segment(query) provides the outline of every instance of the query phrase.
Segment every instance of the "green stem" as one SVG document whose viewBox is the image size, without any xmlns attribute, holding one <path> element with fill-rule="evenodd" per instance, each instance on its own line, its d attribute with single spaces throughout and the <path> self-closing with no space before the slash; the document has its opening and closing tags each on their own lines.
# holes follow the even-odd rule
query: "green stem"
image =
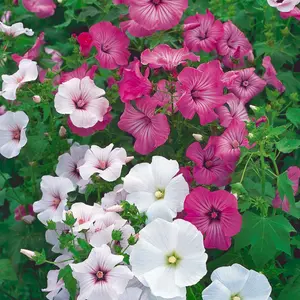
<svg viewBox="0 0 300 300">
<path fill-rule="evenodd" d="M 279 172 L 277 164 L 274 158 L 271 158 L 275 171 L 276 175 L 279 176 Z"/>
<path fill-rule="evenodd" d="M 243 180 L 245 175 L 246 170 L 251 159 L 254 153 L 251 153 L 246 163 L 243 171 L 242 174 L 240 181 L 241 184 Z"/>
<path fill-rule="evenodd" d="M 266 182 L 265 175 L 265 164 L 264 151 L 264 147 L 262 143 L 260 145 L 260 158 L 262 173 L 261 172 L 262 176 L 262 194 L 264 197 L 265 193 L 265 180 Z"/>
</svg>

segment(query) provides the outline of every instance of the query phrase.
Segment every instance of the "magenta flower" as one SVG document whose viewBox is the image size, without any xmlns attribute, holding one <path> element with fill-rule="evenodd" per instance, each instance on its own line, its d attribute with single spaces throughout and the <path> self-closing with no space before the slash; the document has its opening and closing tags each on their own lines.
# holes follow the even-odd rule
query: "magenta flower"
<svg viewBox="0 0 300 300">
<path fill-rule="evenodd" d="M 88 56 L 90 52 L 92 47 L 93 47 L 93 40 L 91 35 L 87 32 L 83 32 L 79 34 L 77 38 L 77 42 L 79 43 L 80 47 L 80 51 L 83 56 Z"/>
<path fill-rule="evenodd" d="M 122 102 L 127 102 L 131 100 L 135 100 L 144 96 L 150 95 L 152 88 L 152 83 L 148 80 L 149 74 L 149 69 L 146 69 L 144 76 L 140 70 L 140 60 L 136 59 L 130 63 L 128 67 L 124 68 L 123 73 L 122 79 L 118 82 L 119 87 L 119 91 L 120 97 Z"/>
<path fill-rule="evenodd" d="M 263 58 L 262 66 L 266 69 L 266 70 L 263 76 L 263 78 L 267 83 L 267 84 L 271 85 L 275 88 L 281 93 L 282 93 L 285 91 L 285 87 L 280 80 L 276 77 L 277 73 L 275 69 L 272 64 L 270 56 L 267 56 Z"/>
<path fill-rule="evenodd" d="M 296 7 L 295 8 L 288 12 L 280 12 L 280 14 L 281 18 L 286 19 L 292 17 L 293 17 L 298 20 L 300 20 L 300 9 Z"/>
<path fill-rule="evenodd" d="M 178 80 L 180 84 L 179 89 L 179 99 L 177 103 L 177 107 L 184 117 L 191 120 L 197 112 L 200 119 L 200 124 L 204 125 L 213 121 L 217 118 L 217 114 L 213 110 L 222 105 L 228 101 L 228 95 L 223 95 L 223 84 L 219 79 L 221 70 L 219 69 L 221 64 L 217 61 L 213 61 L 209 63 L 200 65 L 201 68 L 196 69 L 188 67 L 183 69 L 181 73 L 178 76 Z"/>
<path fill-rule="evenodd" d="M 121 4 L 128 5 L 130 4 L 130 0 L 113 0 L 113 3 L 117 5 Z"/>
<path fill-rule="evenodd" d="M 153 151 L 158 147 L 162 145 L 167 141 L 170 131 L 170 129 L 166 115 L 160 114 L 155 114 L 155 110 L 157 106 L 156 101 L 151 100 L 150 96 L 136 102 L 136 110 L 132 105 L 128 103 L 125 104 L 125 110 L 120 119 L 118 125 L 120 129 L 132 135 L 136 140 L 134 146 L 135 151 L 141 154 L 146 155 Z"/>
<path fill-rule="evenodd" d="M 182 174 L 182 176 L 183 176 L 185 180 L 189 185 L 190 186 L 194 180 L 192 173 L 192 167 L 188 166 L 184 166 L 186 167 L 181 167 L 180 166 L 179 171 L 177 175 Z"/>
<path fill-rule="evenodd" d="M 212 192 L 202 187 L 197 187 L 188 195 L 185 201 L 184 209 L 187 214 L 184 219 L 194 224 L 197 228 L 204 236 L 204 244 L 205 248 L 216 248 L 222 250 L 228 250 L 231 245 L 231 237 L 235 235 L 240 231 L 242 223 L 242 216 L 239 214 L 238 209 L 237 201 L 234 195 L 224 190 Z"/>
<path fill-rule="evenodd" d="M 133 20 L 128 20 L 120 23 L 120 27 L 123 32 L 128 31 L 132 36 L 137 37 L 145 37 L 150 36 L 157 30 L 149 30 L 143 27 L 139 24 Z"/>
<path fill-rule="evenodd" d="M 86 62 L 83 65 L 78 68 L 70 72 L 62 72 L 61 75 L 60 79 L 60 83 L 63 83 L 70 80 L 74 78 L 82 79 L 87 76 L 91 79 L 93 80 L 95 75 L 95 73 L 98 68 L 98 66 L 97 65 L 93 65 L 89 70 L 89 68 Z"/>
<path fill-rule="evenodd" d="M 250 100 L 261 92 L 262 92 L 266 84 L 266 82 L 260 78 L 260 77 L 255 74 L 255 68 L 248 68 L 242 70 L 234 71 L 235 75 L 239 75 L 233 82 L 229 90 L 239 98 L 241 102 L 246 103 L 250 101 Z"/>
<path fill-rule="evenodd" d="M 157 46 L 152 50 L 148 49 L 144 50 L 141 55 L 141 62 L 144 66 L 149 64 L 149 67 L 154 69 L 162 67 L 165 71 L 170 71 L 174 70 L 177 66 L 181 64 L 186 65 L 186 60 L 195 61 L 200 61 L 200 57 L 190 52 L 187 47 L 179 49 L 172 49 L 169 45 L 161 44 Z"/>
<path fill-rule="evenodd" d="M 242 146 L 250 148 L 248 141 L 246 137 L 248 134 L 245 123 L 237 120 L 233 120 L 228 128 L 224 132 L 221 136 L 215 138 L 214 143 L 215 141 L 216 151 L 215 155 L 221 158 L 229 164 L 231 164 L 234 168 L 234 165 L 238 160 L 240 156 L 240 147 Z"/>
<path fill-rule="evenodd" d="M 88 30 L 93 40 L 93 44 L 96 48 L 98 52 L 96 58 L 102 68 L 111 69 L 115 69 L 121 66 L 127 65 L 130 54 L 128 47 L 130 42 L 127 36 L 118 28 L 114 26 L 109 22 L 100 22 L 94 25 Z"/>
<path fill-rule="evenodd" d="M 188 0 L 131 0 L 130 3 L 129 10 L 130 18 L 135 21 L 143 27 L 149 30 L 167 30 L 177 25 L 181 18 L 183 13 L 188 6 Z"/>
<path fill-rule="evenodd" d="M 35 217 L 35 213 L 34 213 L 32 204 L 28 204 L 26 208 L 24 205 L 19 205 L 14 211 L 14 216 L 15 220 L 19 221 L 23 221 L 28 224 L 30 224 L 36 219 Z"/>
<path fill-rule="evenodd" d="M 215 19 L 214 15 L 207 9 L 206 14 L 197 14 L 193 16 L 188 17 L 184 22 L 184 41 L 186 45 L 191 51 L 198 52 L 202 50 L 206 52 L 209 52 L 216 49 L 217 42 L 223 35 L 224 30 L 221 21 Z"/>
<path fill-rule="evenodd" d="M 288 168 L 287 173 L 288 177 L 293 183 L 293 185 L 292 186 L 294 195 L 296 195 L 298 191 L 299 186 L 300 172 L 300 168 L 296 166 L 292 166 Z M 288 212 L 289 212 L 290 208 L 289 202 L 285 195 L 283 200 L 281 199 L 278 191 L 276 191 L 276 195 L 272 202 L 273 207 L 278 208 L 280 208 L 281 207 L 283 211 Z"/>
<path fill-rule="evenodd" d="M 231 99 L 229 99 L 225 105 L 219 107 L 215 109 L 215 110 L 218 115 L 220 121 L 220 125 L 226 128 L 230 125 L 233 120 L 244 121 L 249 121 L 249 119 L 247 111 L 244 105 L 235 95 L 231 94 Z"/>
<path fill-rule="evenodd" d="M 35 42 L 35 43 L 30 50 L 29 50 L 22 56 L 21 56 L 17 54 L 13 54 L 11 55 L 13 60 L 18 64 L 20 63 L 20 61 L 24 59 L 35 60 L 39 57 L 41 48 L 45 43 L 44 36 L 44 32 L 42 32 L 38 37 Z"/>
<path fill-rule="evenodd" d="M 46 18 L 51 16 L 54 15 L 56 7 L 56 6 L 53 0 L 23 0 L 22 2 L 25 9 L 31 12 L 35 13 L 38 18 Z"/>
<path fill-rule="evenodd" d="M 215 155 L 215 145 L 209 142 L 207 146 L 203 150 L 199 142 L 193 142 L 188 148 L 186 152 L 186 156 L 193 161 L 196 165 L 193 170 L 194 178 L 198 184 L 206 185 L 210 185 L 223 186 L 228 184 L 230 180 L 229 176 L 230 170 L 227 166 L 223 160 Z"/>
</svg>

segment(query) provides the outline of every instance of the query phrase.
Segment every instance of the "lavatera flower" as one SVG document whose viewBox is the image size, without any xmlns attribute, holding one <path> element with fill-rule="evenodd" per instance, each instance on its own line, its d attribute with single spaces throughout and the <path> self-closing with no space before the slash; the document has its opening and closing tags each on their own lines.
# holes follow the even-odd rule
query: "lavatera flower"
<svg viewBox="0 0 300 300">
<path fill-rule="evenodd" d="M 24 34 L 28 36 L 33 36 L 34 34 L 34 33 L 31 29 L 27 28 L 24 28 L 24 27 L 23 23 L 19 22 L 14 24 L 10 26 L 3 24 L 5 23 L 0 22 L 0 32 L 2 32 L 6 35 L 14 37 Z"/>
</svg>

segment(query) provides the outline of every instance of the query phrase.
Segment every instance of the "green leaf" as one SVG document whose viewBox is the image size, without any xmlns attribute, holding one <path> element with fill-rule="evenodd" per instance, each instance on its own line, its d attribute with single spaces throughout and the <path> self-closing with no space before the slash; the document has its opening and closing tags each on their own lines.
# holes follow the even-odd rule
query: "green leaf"
<svg viewBox="0 0 300 300">
<path fill-rule="evenodd" d="M 193 291 L 191 287 L 188 287 L 187 290 L 187 298 L 185 299 L 190 300 L 196 300 L 196 298 Z"/>
<path fill-rule="evenodd" d="M 250 252 L 249 252 L 252 257 L 255 264 L 259 267 L 263 267 L 267 262 L 275 257 L 277 251 L 276 250 L 285 252 L 286 254 L 291 255 L 290 242 L 290 232 L 295 231 L 295 230 L 286 218 L 283 216 L 262 217 L 250 212 L 246 212 L 243 216 L 243 223 L 241 232 L 235 237 L 235 249 L 238 250 L 246 246 L 251 245 Z"/>
<path fill-rule="evenodd" d="M 66 266 L 66 267 L 60 270 L 58 278 L 63 280 L 65 284 L 65 286 L 68 291 L 70 295 L 70 299 L 75 300 L 77 289 L 77 282 L 74 278 L 72 274 L 72 270 L 70 266 Z"/>
<path fill-rule="evenodd" d="M 300 108 L 290 108 L 292 107 L 288 108 L 286 115 L 288 120 L 292 122 L 295 126 L 299 128 L 300 124 Z"/>
<path fill-rule="evenodd" d="M 283 139 L 276 143 L 276 146 L 279 151 L 283 153 L 290 153 L 295 150 L 299 148 L 300 148 L 300 139 L 293 139 L 283 138 Z"/>
<path fill-rule="evenodd" d="M 278 298 L 278 300 L 292 300 L 299 299 L 300 291 L 300 273 L 298 273 L 298 274 L 290 279 L 288 283 L 285 287 L 281 292 Z"/>
<path fill-rule="evenodd" d="M 286 196 L 291 206 L 294 207 L 295 205 L 295 201 L 294 194 L 292 186 L 293 186 L 293 182 L 288 178 L 287 172 L 284 172 L 278 176 L 277 181 L 278 191 L 281 199 L 284 199 L 285 195 Z"/>
<path fill-rule="evenodd" d="M 5 173 L 1 173 L 2 176 L 0 176 L 0 188 L 1 190 L 4 186 L 7 180 L 11 178 L 11 177 L 10 175 Z"/>
<path fill-rule="evenodd" d="M 14 281 L 18 280 L 17 277 L 17 276 L 12 266 L 12 264 L 10 260 L 8 259 L 0 259 L 0 280 L 7 280 Z"/>
</svg>

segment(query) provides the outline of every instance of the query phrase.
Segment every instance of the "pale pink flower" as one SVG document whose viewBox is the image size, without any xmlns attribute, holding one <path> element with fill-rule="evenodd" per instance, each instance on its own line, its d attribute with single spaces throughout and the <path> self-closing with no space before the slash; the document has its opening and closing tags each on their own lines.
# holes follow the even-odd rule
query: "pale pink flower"
<svg viewBox="0 0 300 300">
<path fill-rule="evenodd" d="M 104 148 L 93 145 L 86 153 L 84 159 L 84 164 L 79 167 L 79 171 L 82 178 L 86 180 L 90 178 L 94 174 L 96 174 L 103 179 L 110 182 L 117 180 L 121 174 L 122 166 L 126 164 L 127 153 L 124 148 L 115 148 L 113 151 L 113 144 L 111 144 Z"/>
<path fill-rule="evenodd" d="M 186 152 L 186 156 L 193 161 L 196 165 L 193 170 L 193 174 L 195 179 L 198 184 L 206 185 L 210 185 L 223 186 L 227 185 L 230 181 L 229 174 L 230 176 L 230 169 L 227 165 L 225 161 L 220 158 L 216 156 L 216 146 L 210 142 L 203 150 L 199 142 L 194 142 L 188 147 Z"/>
<path fill-rule="evenodd" d="M 16 94 L 18 89 L 27 82 L 34 81 L 36 80 L 38 76 L 37 63 L 28 59 L 22 59 L 19 65 L 19 70 L 15 73 L 11 75 L 2 75 L 2 81 L 3 79 L 2 87 L 2 91 L 0 91 L 0 95 L 6 99 L 9 100 L 16 100 Z"/>
<path fill-rule="evenodd" d="M 65 285 L 63 279 L 58 279 L 59 273 L 60 270 L 50 270 L 47 275 L 47 287 L 43 289 L 42 288 L 42 292 L 49 292 L 46 296 L 47 299 L 52 300 L 58 300 L 69 299 L 70 297 L 69 293 L 65 287 Z"/>
<path fill-rule="evenodd" d="M 217 108 L 215 110 L 218 115 L 220 121 L 220 125 L 224 127 L 228 127 L 231 123 L 234 120 L 245 121 L 249 121 L 249 119 L 247 111 L 244 104 L 234 95 L 230 93 L 231 97 L 224 105 Z"/>
<path fill-rule="evenodd" d="M 195 225 L 204 236 L 204 244 L 205 248 L 216 248 L 222 250 L 228 250 L 231 245 L 231 237 L 235 235 L 240 231 L 242 223 L 242 216 L 239 214 L 238 209 L 237 200 L 234 195 L 226 191 L 221 190 L 212 192 L 202 187 L 197 187 L 188 195 L 185 201 L 184 209 L 187 214 L 184 219 Z"/>
<path fill-rule="evenodd" d="M 24 27 L 23 23 L 19 22 L 14 24 L 10 26 L 3 24 L 5 23 L 0 22 L 0 32 L 2 32 L 6 35 L 14 37 L 24 34 L 28 36 L 33 36 L 34 34 L 34 33 L 31 29 L 27 28 L 24 28 Z"/>
<path fill-rule="evenodd" d="M 70 72 L 62 72 L 61 75 L 60 79 L 60 83 L 63 83 L 70 80 L 74 78 L 82 79 L 86 77 L 88 77 L 93 80 L 95 75 L 95 73 L 98 68 L 98 66 L 97 65 L 93 65 L 89 70 L 89 67 L 87 63 L 84 63 L 78 68 Z"/>
<path fill-rule="evenodd" d="M 96 48 L 99 53 L 95 56 L 99 63 L 102 68 L 111 69 L 115 69 L 120 66 L 124 66 L 128 64 L 128 60 L 130 55 L 128 48 L 130 42 L 128 37 L 118 28 L 114 26 L 109 22 L 100 22 L 94 25 L 88 30 L 93 40 L 93 44 Z"/>
<path fill-rule="evenodd" d="M 11 18 L 12 12 L 10 11 L 4 11 L 4 12 L 1 18 L 1 22 L 5 23 L 4 24 L 9 22 L 10 18 Z"/>
<path fill-rule="evenodd" d="M 221 21 L 215 19 L 214 15 L 207 9 L 206 14 L 196 14 L 195 16 L 191 16 L 185 19 L 184 24 L 184 41 L 186 45 L 191 51 L 198 52 L 202 50 L 206 52 L 209 52 L 216 49 L 217 42 L 223 35 L 224 30 Z"/>
<path fill-rule="evenodd" d="M 157 30 L 149 30 L 143 27 L 139 24 L 133 20 L 128 20 L 120 23 L 120 27 L 123 32 L 128 31 L 132 36 L 137 37 L 144 37 L 151 36 Z"/>
<path fill-rule="evenodd" d="M 36 219 L 35 214 L 33 210 L 33 206 L 30 204 L 28 204 L 26 208 L 24 205 L 19 205 L 14 211 L 14 216 L 15 220 L 19 221 L 23 221 L 28 224 L 32 224 L 32 222 Z"/>
<path fill-rule="evenodd" d="M 292 181 L 293 185 L 292 186 L 294 196 L 297 194 L 299 186 L 300 172 L 300 168 L 296 166 L 292 166 L 288 168 L 287 173 L 288 178 Z M 278 191 L 276 191 L 276 195 L 272 202 L 273 207 L 278 208 L 280 208 L 281 207 L 283 211 L 288 212 L 289 212 L 290 208 L 289 201 L 285 195 L 283 200 L 282 200 Z"/>
<path fill-rule="evenodd" d="M 93 127 L 98 121 L 102 122 L 105 114 L 109 106 L 109 103 L 107 99 L 103 97 L 105 95 L 105 91 L 95 85 L 94 81 L 87 76 L 82 79 L 74 78 L 59 85 L 58 92 L 55 96 L 54 103 L 57 112 L 70 115 L 70 119 L 75 126 L 85 128 Z"/>
<path fill-rule="evenodd" d="M 183 13 L 188 7 L 188 0 L 154 0 L 150 1 L 148 0 L 131 0 L 129 4 L 129 10 L 130 18 L 135 21 L 143 27 L 149 30 L 167 30 L 175 26 L 179 23 Z"/>
<path fill-rule="evenodd" d="M 295 6 L 299 4 L 300 2 L 300 0 L 267 0 L 268 4 L 272 7 L 276 7 L 280 12 L 289 12 L 295 8 Z"/>
<path fill-rule="evenodd" d="M 293 17 L 298 20 L 300 20 L 300 9 L 297 7 L 295 7 L 295 8 L 288 12 L 280 12 L 280 14 L 281 18 L 286 19 L 292 17 Z"/>
<path fill-rule="evenodd" d="M 126 197 L 128 193 L 125 191 L 122 184 L 119 184 L 114 187 L 113 191 L 109 192 L 104 194 L 103 198 L 101 200 L 101 205 L 105 210 L 112 207 L 120 204 L 122 200 L 123 201 L 126 200 Z"/>
<path fill-rule="evenodd" d="M 152 101 L 150 97 L 147 97 L 136 102 L 137 110 L 129 103 L 125 104 L 125 108 L 124 112 L 121 117 L 118 125 L 120 129 L 131 134 L 136 140 L 134 146 L 135 151 L 139 153 L 144 155 L 148 154 L 153 151 L 158 147 L 164 144 L 167 140 L 170 133 L 170 129 L 166 115 L 160 114 L 154 114 L 157 106 L 157 101 Z"/>
<path fill-rule="evenodd" d="M 180 96 L 178 102 L 176 103 L 179 110 L 185 118 L 192 119 L 196 112 L 200 119 L 200 124 L 204 125 L 213 121 L 217 118 L 217 114 L 213 110 L 222 105 L 228 101 L 229 97 L 228 95 L 223 95 L 223 84 L 219 79 L 221 70 L 220 63 L 216 61 L 213 61 L 205 65 L 209 66 L 209 68 L 203 67 L 200 70 L 188 67 L 183 69 L 183 70 L 178 76 L 178 80 L 180 84 Z"/>
<path fill-rule="evenodd" d="M 262 64 L 266 71 L 265 72 L 263 76 L 263 78 L 267 83 L 267 84 L 271 85 L 275 88 L 281 93 L 282 93 L 285 91 L 285 87 L 282 83 L 277 77 L 277 73 L 275 69 L 272 64 L 270 56 L 267 56 L 263 58 L 263 60 Z"/>
<path fill-rule="evenodd" d="M 131 100 L 135 100 L 144 96 L 150 95 L 152 88 L 152 84 L 148 79 L 150 71 L 148 67 L 143 75 L 140 70 L 141 65 L 140 60 L 136 59 L 130 63 L 128 67 L 124 68 L 122 78 L 118 83 L 119 87 L 119 94 L 122 102 L 127 102 Z"/>
<path fill-rule="evenodd" d="M 3 104 L 1 107 L 0 105 L 0 116 L 4 115 L 6 112 L 6 108 Z"/>
<path fill-rule="evenodd" d="M 63 216 L 67 202 L 68 193 L 75 190 L 72 182 L 68 178 L 47 176 L 43 176 L 41 183 L 41 190 L 43 194 L 41 200 L 34 202 L 33 206 L 34 212 L 38 213 L 37 217 L 43 224 L 47 224 L 47 220 L 53 220 L 54 222 L 58 222 L 63 220 Z"/>
<path fill-rule="evenodd" d="M 22 147 L 24 147 L 27 142 L 26 132 L 26 128 L 29 121 L 28 117 L 23 111 L 13 112 L 8 111 L 4 114 L 0 116 L 0 154 L 7 158 L 11 158 L 15 157 L 19 154 Z"/>
<path fill-rule="evenodd" d="M 56 6 L 53 0 L 23 0 L 22 2 L 26 10 L 35 13 L 38 18 L 46 18 L 51 16 L 54 15 L 56 7 Z"/>
<path fill-rule="evenodd" d="M 239 75 L 233 82 L 231 86 L 229 87 L 229 91 L 236 95 L 244 104 L 248 102 L 254 97 L 264 90 L 266 84 L 267 83 L 254 73 L 255 69 L 256 68 L 249 68 L 241 70 L 235 71 L 234 72 L 235 75 Z"/>
<path fill-rule="evenodd" d="M 99 248 L 93 248 L 88 258 L 83 262 L 76 264 L 70 264 L 73 271 L 73 275 L 78 282 L 80 289 L 80 293 L 76 300 L 94 299 L 117 300 L 122 293 L 124 292 L 129 280 L 133 278 L 133 275 L 127 266 L 121 265 L 120 264 L 123 260 L 123 256 L 112 254 L 110 249 L 107 245 L 103 245 Z"/>
<path fill-rule="evenodd" d="M 63 63 L 62 54 L 56 50 L 46 47 L 45 48 L 45 52 L 50 55 L 51 55 L 51 61 L 55 63 L 56 64 L 52 67 L 52 71 L 55 72 L 59 72 L 61 67 Z"/>
<path fill-rule="evenodd" d="M 83 165 L 84 163 L 84 157 L 86 152 L 89 148 L 89 146 L 85 145 L 81 146 L 77 143 L 74 143 L 70 148 L 70 154 L 68 153 L 63 153 L 65 154 L 59 156 L 58 161 L 58 163 L 55 171 L 57 175 L 57 176 L 69 178 L 73 183 L 75 186 L 77 185 L 81 188 L 85 187 L 88 183 L 90 181 L 86 180 L 83 180 L 79 172 L 79 167 Z"/>
<path fill-rule="evenodd" d="M 182 64 L 185 65 L 187 60 L 194 61 L 200 61 L 200 57 L 190 52 L 188 48 L 186 47 L 179 49 L 172 49 L 169 45 L 161 44 L 157 46 L 152 50 L 148 49 L 144 50 L 141 54 L 141 63 L 144 65 L 149 65 L 150 68 L 154 69 L 162 67 L 164 70 L 169 71 L 175 70 L 177 66 Z"/>
</svg>

